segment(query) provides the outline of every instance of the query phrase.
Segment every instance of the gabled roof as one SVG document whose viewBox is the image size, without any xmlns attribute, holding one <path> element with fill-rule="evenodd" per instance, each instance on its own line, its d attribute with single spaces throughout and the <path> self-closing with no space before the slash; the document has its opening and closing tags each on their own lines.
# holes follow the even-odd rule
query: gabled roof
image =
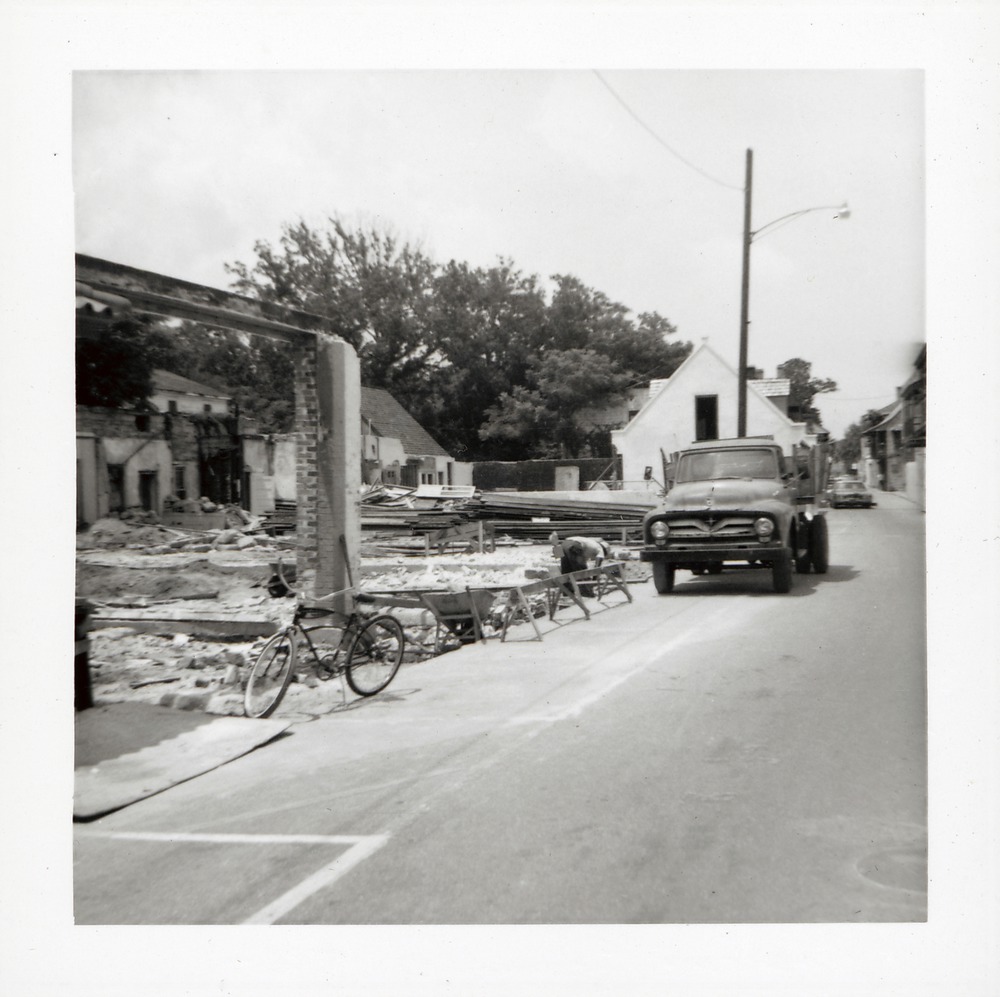
<svg viewBox="0 0 1000 997">
<path fill-rule="evenodd" d="M 695 358 L 704 353 L 710 354 L 735 382 L 739 380 L 737 370 L 714 350 L 707 341 L 703 341 L 684 360 L 669 378 L 650 381 L 649 403 L 663 390 L 679 380 L 679 376 L 688 365 L 694 366 Z M 788 396 L 790 390 L 790 378 L 774 378 L 772 379 L 747 379 L 748 388 L 765 398 Z M 780 415 L 782 411 L 775 406 Z"/>
<path fill-rule="evenodd" d="M 232 396 L 222 389 L 184 377 L 163 369 L 154 369 L 152 373 L 153 387 L 154 392 L 162 391 L 230 399 Z"/>
<path fill-rule="evenodd" d="M 683 383 L 690 368 L 695 368 L 709 358 L 719 367 L 720 377 L 726 379 L 735 391 L 738 386 L 739 380 L 736 369 L 714 350 L 706 341 L 702 341 L 684 360 L 668 379 L 660 382 L 652 382 L 649 398 L 638 415 L 633 418 L 623 429 L 615 432 L 626 435 L 631 431 L 642 431 L 637 428 L 654 408 L 661 397 L 675 386 Z M 779 424 L 791 427 L 801 427 L 805 425 L 790 418 L 772 399 L 780 394 L 774 388 L 789 384 L 789 379 L 747 380 L 747 393 L 748 399 L 755 395 L 766 405 L 769 412 Z M 653 390 L 654 385 L 658 385 L 658 390 Z"/>
<path fill-rule="evenodd" d="M 361 413 L 363 421 L 370 424 L 375 435 L 400 440 L 406 454 L 417 456 L 450 456 L 387 390 L 361 386 Z"/>
</svg>

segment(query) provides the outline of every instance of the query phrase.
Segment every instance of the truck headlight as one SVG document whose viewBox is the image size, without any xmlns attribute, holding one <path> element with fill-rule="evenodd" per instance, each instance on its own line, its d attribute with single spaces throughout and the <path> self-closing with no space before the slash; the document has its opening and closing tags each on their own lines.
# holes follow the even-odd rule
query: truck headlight
<svg viewBox="0 0 1000 997">
<path fill-rule="evenodd" d="M 670 532 L 669 527 L 665 521 L 656 521 L 651 525 L 650 530 L 651 535 L 654 539 L 659 540 L 665 539 Z"/>
<path fill-rule="evenodd" d="M 762 540 L 767 539 L 773 534 L 775 528 L 773 521 L 765 517 L 760 517 L 754 523 L 754 528 L 758 538 Z"/>
</svg>

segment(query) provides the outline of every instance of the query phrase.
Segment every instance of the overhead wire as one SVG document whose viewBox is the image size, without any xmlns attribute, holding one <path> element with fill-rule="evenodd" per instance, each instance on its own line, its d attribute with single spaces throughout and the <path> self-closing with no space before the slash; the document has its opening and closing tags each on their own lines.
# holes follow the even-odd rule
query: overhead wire
<svg viewBox="0 0 1000 997">
<path fill-rule="evenodd" d="M 728 189 L 743 192 L 744 188 L 740 186 L 731 185 L 712 176 L 683 156 L 672 147 L 636 114 L 621 96 L 611 86 L 599 71 L 595 69 L 594 74 L 626 112 L 659 144 L 685 165 L 706 179 Z"/>
</svg>

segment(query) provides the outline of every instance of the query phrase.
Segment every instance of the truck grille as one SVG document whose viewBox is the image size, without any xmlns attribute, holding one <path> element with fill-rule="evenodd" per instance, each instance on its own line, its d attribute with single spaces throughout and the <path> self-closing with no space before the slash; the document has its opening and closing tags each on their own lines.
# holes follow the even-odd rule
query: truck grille
<svg viewBox="0 0 1000 997">
<path fill-rule="evenodd" d="M 726 542 L 757 539 L 753 526 L 753 517 L 708 515 L 704 517 L 667 520 L 670 527 L 669 540 L 678 542 L 693 541 L 701 543 Z"/>
</svg>

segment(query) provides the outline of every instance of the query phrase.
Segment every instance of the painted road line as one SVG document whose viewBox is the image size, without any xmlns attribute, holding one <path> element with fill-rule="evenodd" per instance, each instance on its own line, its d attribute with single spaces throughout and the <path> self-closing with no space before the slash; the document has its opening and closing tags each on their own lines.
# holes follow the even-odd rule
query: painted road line
<svg viewBox="0 0 1000 997">
<path fill-rule="evenodd" d="M 322 868 L 242 922 L 246 924 L 272 924 L 282 917 L 312 895 L 334 883 L 355 866 L 369 857 L 389 840 L 388 835 L 375 835 L 352 839 L 355 843 L 332 863 Z"/>
<path fill-rule="evenodd" d="M 244 920 L 243 924 L 272 924 L 318 891 L 332 884 L 387 843 L 390 838 L 388 834 L 359 836 L 331 835 L 302 835 L 163 832 L 110 832 L 86 831 L 77 833 L 81 837 L 178 843 L 189 842 L 227 844 L 292 844 L 348 846 L 346 850 L 331 863 L 326 865 Z"/>
</svg>

